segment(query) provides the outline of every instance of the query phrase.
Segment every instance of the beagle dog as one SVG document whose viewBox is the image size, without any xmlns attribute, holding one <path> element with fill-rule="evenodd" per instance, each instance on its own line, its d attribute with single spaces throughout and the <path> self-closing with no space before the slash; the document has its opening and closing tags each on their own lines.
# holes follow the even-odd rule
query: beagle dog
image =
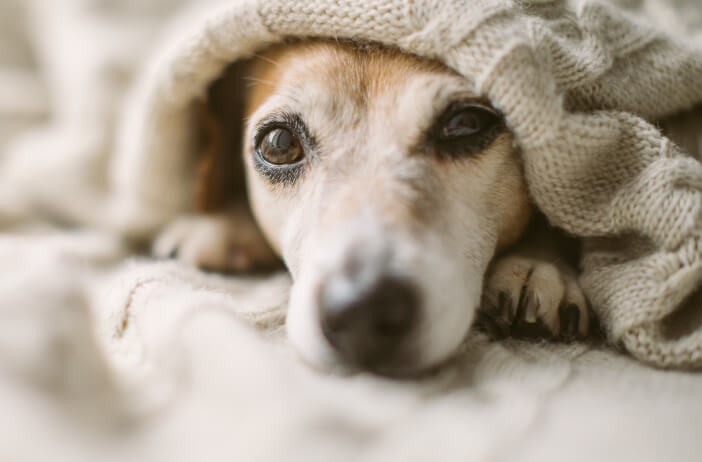
<svg viewBox="0 0 702 462">
<path fill-rule="evenodd" d="M 178 218 L 155 240 L 154 253 L 210 270 L 237 271 L 274 267 L 281 259 L 294 280 L 286 323 L 290 341 L 307 362 L 324 369 L 367 370 L 386 375 L 413 375 L 443 363 L 455 352 L 476 322 L 494 335 L 523 334 L 565 339 L 587 335 L 592 323 L 591 311 L 577 281 L 572 242 L 549 227 L 531 203 L 524 178 L 519 149 L 501 113 L 484 98 L 473 93 L 471 83 L 441 63 L 378 45 L 342 41 L 310 40 L 282 43 L 230 68 L 211 88 L 202 109 L 203 147 L 197 175 L 198 214 Z"/>
</svg>

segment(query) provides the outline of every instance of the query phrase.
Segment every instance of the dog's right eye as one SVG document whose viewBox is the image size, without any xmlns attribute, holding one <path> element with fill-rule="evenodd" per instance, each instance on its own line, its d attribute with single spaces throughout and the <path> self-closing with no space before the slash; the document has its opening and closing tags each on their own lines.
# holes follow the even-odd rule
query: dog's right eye
<svg viewBox="0 0 702 462">
<path fill-rule="evenodd" d="M 283 165 L 295 163 L 301 159 L 303 155 L 303 149 L 299 140 L 288 128 L 276 127 L 269 130 L 260 140 L 257 150 L 258 153 L 263 160 L 274 165 Z"/>
</svg>

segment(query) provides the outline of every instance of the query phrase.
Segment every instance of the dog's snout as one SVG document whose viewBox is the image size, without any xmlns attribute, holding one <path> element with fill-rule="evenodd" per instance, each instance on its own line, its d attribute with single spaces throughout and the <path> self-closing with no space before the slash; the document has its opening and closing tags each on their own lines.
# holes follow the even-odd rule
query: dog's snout
<svg viewBox="0 0 702 462">
<path fill-rule="evenodd" d="M 395 277 L 382 277 L 365 288 L 359 287 L 359 283 L 349 279 L 345 275 L 329 279 L 322 287 L 319 298 L 320 316 L 323 332 L 327 339 L 345 359 L 367 367 L 373 367 L 390 360 L 402 349 L 406 339 L 416 324 L 419 312 L 419 298 L 417 289 L 411 282 Z"/>
</svg>

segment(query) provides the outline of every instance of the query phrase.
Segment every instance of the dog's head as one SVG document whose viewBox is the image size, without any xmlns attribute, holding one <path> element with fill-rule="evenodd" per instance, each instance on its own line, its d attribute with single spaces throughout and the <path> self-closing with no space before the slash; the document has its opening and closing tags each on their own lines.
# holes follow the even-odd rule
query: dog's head
<svg viewBox="0 0 702 462">
<path fill-rule="evenodd" d="M 518 239 L 529 218 L 530 209 L 518 155 L 501 115 L 486 101 L 471 93 L 470 83 L 441 64 L 382 47 L 315 41 L 280 45 L 258 56 L 250 67 L 243 154 L 250 201 L 256 219 L 273 248 L 281 255 L 295 280 L 287 322 L 290 339 L 308 361 L 326 367 L 347 363 L 387 374 L 408 374 L 436 365 L 453 353 L 468 331 L 480 302 L 483 276 L 495 252 Z"/>
</svg>

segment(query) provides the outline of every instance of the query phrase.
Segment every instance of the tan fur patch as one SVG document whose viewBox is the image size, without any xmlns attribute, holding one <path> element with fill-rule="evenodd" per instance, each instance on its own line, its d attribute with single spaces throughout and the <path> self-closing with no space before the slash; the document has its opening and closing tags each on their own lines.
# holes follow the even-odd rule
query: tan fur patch
<svg viewBox="0 0 702 462">
<path fill-rule="evenodd" d="M 246 117 L 250 116 L 277 88 L 283 78 L 301 78 L 306 74 L 332 82 L 334 87 L 348 99 L 360 105 L 364 105 L 376 99 L 379 94 L 386 92 L 407 76 L 420 72 L 446 72 L 447 68 L 440 63 L 411 55 L 395 49 L 371 45 L 363 47 L 350 43 L 323 41 L 297 42 L 283 46 L 277 45 L 256 55 L 246 78 L 251 88 L 246 108 Z"/>
</svg>

